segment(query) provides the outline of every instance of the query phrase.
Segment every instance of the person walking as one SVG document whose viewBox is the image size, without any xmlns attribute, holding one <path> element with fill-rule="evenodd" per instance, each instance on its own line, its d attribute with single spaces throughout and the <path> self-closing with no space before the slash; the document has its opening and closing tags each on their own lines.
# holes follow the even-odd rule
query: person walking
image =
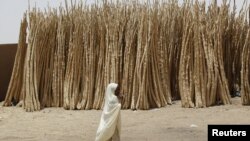
<svg viewBox="0 0 250 141">
<path fill-rule="evenodd" d="M 95 141 L 120 141 L 121 123 L 121 117 L 120 113 L 121 107 L 121 100 L 122 96 L 120 94 L 120 89 L 117 83 L 111 83 L 107 86 L 105 96 L 105 101 L 104 106 L 99 125 L 96 136 Z"/>
</svg>

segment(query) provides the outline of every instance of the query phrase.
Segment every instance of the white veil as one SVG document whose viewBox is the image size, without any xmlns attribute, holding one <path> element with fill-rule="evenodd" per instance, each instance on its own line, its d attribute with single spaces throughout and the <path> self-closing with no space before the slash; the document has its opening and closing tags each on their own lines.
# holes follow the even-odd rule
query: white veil
<svg viewBox="0 0 250 141">
<path fill-rule="evenodd" d="M 121 129 L 120 123 L 121 125 L 120 118 L 120 113 L 121 105 L 119 102 L 118 98 L 114 95 L 116 89 L 118 85 L 115 83 L 110 83 L 107 87 L 105 95 L 105 103 L 101 117 L 100 123 L 98 128 L 95 141 L 106 141 L 110 139 L 115 133 L 115 131 L 118 135 L 119 137 L 120 133 L 120 127 Z M 119 131 L 116 131 L 117 130 Z"/>
</svg>

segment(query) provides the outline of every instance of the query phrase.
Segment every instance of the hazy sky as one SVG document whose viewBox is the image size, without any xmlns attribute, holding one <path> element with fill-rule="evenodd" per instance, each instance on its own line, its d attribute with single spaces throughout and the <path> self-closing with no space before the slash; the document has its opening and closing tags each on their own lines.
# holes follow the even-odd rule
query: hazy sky
<svg viewBox="0 0 250 141">
<path fill-rule="evenodd" d="M 17 43 L 18 41 L 19 32 L 20 22 L 23 16 L 23 14 L 28 8 L 28 0 L 0 0 L 0 44 L 11 43 Z M 34 7 L 36 4 L 36 7 L 45 8 L 49 5 L 48 4 L 52 7 L 57 7 L 61 4 L 65 4 L 64 3 L 65 0 L 29 0 L 31 5 L 29 6 Z M 238 9 L 243 5 L 244 0 L 236 0 L 237 5 Z M 91 3 L 96 0 L 88 0 L 88 3 Z M 222 0 L 217 0 L 219 4 L 222 3 Z M 184 1 L 185 0 L 179 0 L 180 3 Z M 209 2 L 212 0 L 207 0 L 205 1 Z M 203 1 L 205 0 L 201 0 L 199 1 Z"/>
</svg>

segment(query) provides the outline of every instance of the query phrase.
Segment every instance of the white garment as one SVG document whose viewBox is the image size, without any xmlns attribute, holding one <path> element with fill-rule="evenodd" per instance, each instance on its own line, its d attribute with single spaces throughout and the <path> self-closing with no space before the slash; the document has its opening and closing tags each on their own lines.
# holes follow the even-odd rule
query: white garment
<svg viewBox="0 0 250 141">
<path fill-rule="evenodd" d="M 116 141 L 120 141 L 121 122 L 120 115 L 121 104 L 120 104 L 118 99 L 115 95 L 115 91 L 118 85 L 115 83 L 110 83 L 107 87 L 105 95 L 105 103 L 104 108 L 102 113 L 100 123 L 97 132 L 95 141 L 107 141 L 111 140 Z"/>
</svg>

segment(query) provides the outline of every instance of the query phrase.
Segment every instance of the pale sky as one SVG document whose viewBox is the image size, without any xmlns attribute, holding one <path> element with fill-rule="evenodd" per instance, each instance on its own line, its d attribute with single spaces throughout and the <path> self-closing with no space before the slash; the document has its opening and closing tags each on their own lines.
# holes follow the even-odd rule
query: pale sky
<svg viewBox="0 0 250 141">
<path fill-rule="evenodd" d="M 0 0 L 0 44 L 14 43 L 18 43 L 19 29 L 21 20 L 26 10 L 28 10 L 28 0 Z M 47 7 L 49 3 L 50 8 L 51 7 L 57 7 L 61 4 L 65 5 L 64 4 L 64 0 L 30 0 L 31 8 L 35 6 L 43 9 Z M 244 1 L 244 0 L 236 0 L 237 6 L 239 10 L 242 5 Z M 88 3 L 91 3 L 96 0 L 88 0 Z M 217 0 L 219 4 L 221 4 L 223 0 Z M 185 0 L 179 0 L 180 4 L 181 3 Z M 208 3 L 212 0 L 206 0 Z M 201 0 L 199 1 L 203 1 L 205 0 Z"/>
</svg>

